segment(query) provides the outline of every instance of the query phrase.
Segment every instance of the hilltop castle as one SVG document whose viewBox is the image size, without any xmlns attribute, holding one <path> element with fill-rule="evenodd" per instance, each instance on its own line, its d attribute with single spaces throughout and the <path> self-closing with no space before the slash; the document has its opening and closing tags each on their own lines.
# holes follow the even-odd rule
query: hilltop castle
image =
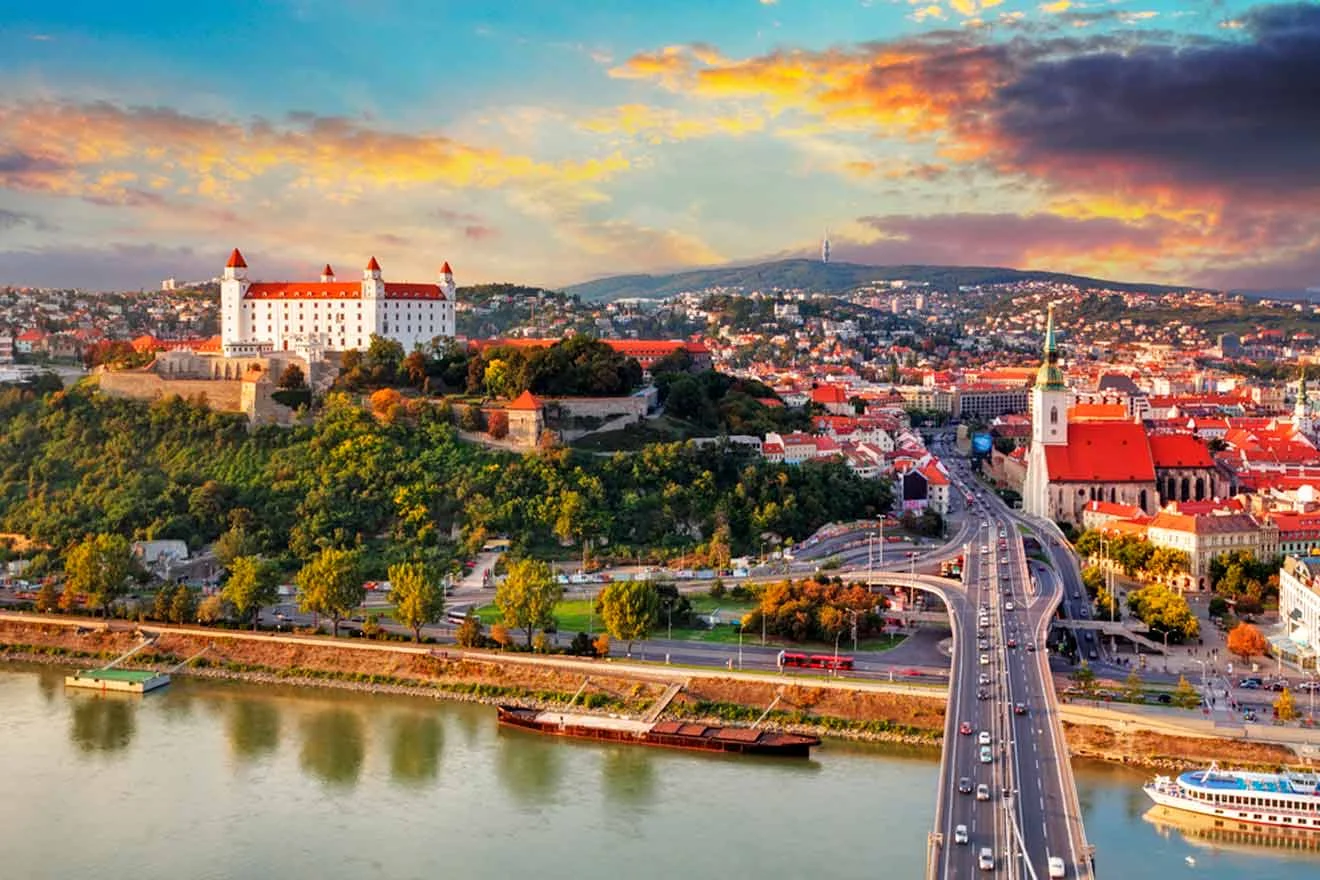
<svg viewBox="0 0 1320 880">
<path fill-rule="evenodd" d="M 255 282 L 247 280 L 248 265 L 236 247 L 226 263 L 221 282 L 221 343 L 225 357 L 246 357 L 293 350 L 309 360 L 319 360 L 326 351 L 366 350 L 373 334 L 397 341 L 408 351 L 437 337 L 452 338 L 455 334 L 456 287 L 448 261 L 441 267 L 439 284 L 386 282 L 376 257 L 370 258 L 360 282 L 337 281 L 331 266 L 324 266 L 319 281 Z"/>
</svg>

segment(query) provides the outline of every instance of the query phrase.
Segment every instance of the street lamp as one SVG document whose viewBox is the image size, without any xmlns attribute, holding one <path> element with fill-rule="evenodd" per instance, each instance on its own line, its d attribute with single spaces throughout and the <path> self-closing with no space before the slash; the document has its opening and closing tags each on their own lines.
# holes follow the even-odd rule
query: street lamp
<svg viewBox="0 0 1320 880">
<path fill-rule="evenodd" d="M 836 633 L 834 648 L 834 663 L 831 671 L 833 676 L 837 677 L 838 665 L 839 642 L 842 634 L 842 629 L 839 629 Z"/>
<path fill-rule="evenodd" d="M 739 626 L 738 660 L 738 667 L 740 671 L 743 667 L 743 657 L 742 653 L 743 639 L 743 629 L 740 621 Z"/>
</svg>

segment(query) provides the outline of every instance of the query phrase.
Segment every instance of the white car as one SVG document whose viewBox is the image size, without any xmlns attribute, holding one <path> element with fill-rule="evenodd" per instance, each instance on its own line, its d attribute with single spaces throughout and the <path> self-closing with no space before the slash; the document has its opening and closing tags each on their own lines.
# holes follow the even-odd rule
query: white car
<svg viewBox="0 0 1320 880">
<path fill-rule="evenodd" d="M 978 857 L 978 862 L 979 868 L 983 871 L 993 871 L 995 868 L 995 859 L 993 851 L 990 847 L 982 847 Z"/>
<path fill-rule="evenodd" d="M 967 844 L 969 840 L 968 830 L 966 825 L 960 824 L 955 827 L 954 838 L 956 844 Z"/>
<path fill-rule="evenodd" d="M 979 801 L 989 801 L 991 798 L 989 786 L 986 784 L 980 784 L 976 786 L 975 798 Z"/>
<path fill-rule="evenodd" d="M 990 665 L 990 658 L 988 654 L 980 654 L 980 665 Z"/>
<path fill-rule="evenodd" d="M 992 738 L 989 731 L 981 731 L 978 736 L 978 743 L 982 746 L 990 746 L 992 742 Z"/>
<path fill-rule="evenodd" d="M 985 764 L 989 764 L 993 762 L 993 754 L 991 748 L 987 745 L 982 745 L 979 754 L 979 762 Z"/>
<path fill-rule="evenodd" d="M 1007 601 L 1005 604 L 1005 610 L 1011 612 L 1015 610 L 1015 604 L 1011 601 Z"/>
<path fill-rule="evenodd" d="M 1055 856 L 1050 856 L 1047 860 L 1048 878 L 1066 878 L 1066 870 L 1062 858 Z"/>
</svg>

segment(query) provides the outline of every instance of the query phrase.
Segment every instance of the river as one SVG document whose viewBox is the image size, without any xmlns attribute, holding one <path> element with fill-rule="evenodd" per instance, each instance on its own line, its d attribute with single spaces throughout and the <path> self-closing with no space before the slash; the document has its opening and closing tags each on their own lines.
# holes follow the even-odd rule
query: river
<svg viewBox="0 0 1320 880">
<path fill-rule="evenodd" d="M 741 759 L 558 740 L 497 728 L 491 707 L 423 699 L 182 679 L 147 697 L 114 697 L 63 689 L 61 669 L 0 666 L 0 874 L 5 878 L 163 878 L 499 878 L 532 875 L 544 878 L 921 878 L 938 768 L 935 753 L 828 742 L 811 762 Z M 1166 836 L 1142 818 L 1141 774 L 1090 764 L 1079 772 L 1079 788 L 1101 877 L 1167 879 L 1171 871 L 1199 878 L 1314 879 L 1320 858 L 1275 850 L 1244 853 L 1190 844 L 1175 832 Z"/>
</svg>

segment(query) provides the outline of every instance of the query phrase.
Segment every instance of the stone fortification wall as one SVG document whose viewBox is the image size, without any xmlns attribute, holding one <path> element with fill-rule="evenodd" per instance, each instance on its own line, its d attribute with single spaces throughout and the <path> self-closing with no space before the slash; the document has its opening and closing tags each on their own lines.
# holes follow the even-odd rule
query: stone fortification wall
<svg viewBox="0 0 1320 880">
<path fill-rule="evenodd" d="M 102 391 L 113 396 L 145 400 L 153 400 L 176 395 L 188 400 L 204 396 L 208 405 L 217 411 L 232 412 L 244 412 L 242 397 L 242 382 L 238 380 L 178 379 L 166 379 L 152 372 L 126 371 L 108 371 L 97 374 L 98 384 Z"/>
</svg>

